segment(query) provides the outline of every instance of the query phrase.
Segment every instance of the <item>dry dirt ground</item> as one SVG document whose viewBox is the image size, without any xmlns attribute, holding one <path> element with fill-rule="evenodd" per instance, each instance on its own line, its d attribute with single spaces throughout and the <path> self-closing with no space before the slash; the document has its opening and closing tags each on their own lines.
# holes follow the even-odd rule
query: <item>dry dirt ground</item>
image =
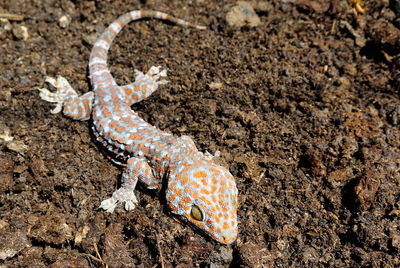
<svg viewBox="0 0 400 268">
<path fill-rule="evenodd" d="M 330 267 L 394 267 L 400 265 L 400 129 L 399 74 L 400 32 L 400 2 L 385 0 L 357 1 L 359 6 L 347 0 L 282 0 L 253 3 L 261 22 L 256 26 L 229 26 L 225 16 L 234 5 L 234 1 L 193 0 L 189 1 L 136 1 L 0 0 L 0 13 L 18 14 L 0 22 L 0 267 L 147 267 L 290 267 L 307 266 Z M 147 122 L 177 135 L 190 135 L 202 151 L 221 152 L 221 159 L 236 178 L 239 194 L 239 237 L 233 245 L 223 246 L 175 221 L 168 212 L 160 192 L 139 188 L 136 192 L 140 202 L 135 210 L 127 212 L 120 205 L 113 215 L 98 209 L 100 202 L 111 194 L 118 185 L 120 170 L 105 158 L 92 141 L 87 122 L 77 122 L 49 112 L 53 106 L 39 99 L 37 88 L 45 87 L 44 76 L 63 75 L 81 92 L 89 91 L 87 61 L 93 43 L 106 26 L 123 13 L 139 8 L 165 11 L 179 17 L 208 26 L 204 32 L 154 20 L 145 20 L 130 24 L 120 33 L 109 54 L 109 65 L 118 82 L 123 84 L 134 79 L 134 68 L 146 70 L 154 64 L 168 68 L 170 82 L 146 100 L 133 107 Z"/>
</svg>

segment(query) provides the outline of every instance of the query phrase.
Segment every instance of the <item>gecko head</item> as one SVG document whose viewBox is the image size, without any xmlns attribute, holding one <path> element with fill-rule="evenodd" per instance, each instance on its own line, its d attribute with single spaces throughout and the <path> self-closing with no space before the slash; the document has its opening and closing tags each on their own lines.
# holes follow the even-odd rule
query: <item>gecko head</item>
<svg viewBox="0 0 400 268">
<path fill-rule="evenodd" d="M 194 161 L 194 163 L 186 164 L 176 172 L 172 172 L 170 178 L 166 192 L 166 196 L 167 202 L 173 214 L 179 218 L 200 230 L 219 242 L 225 244 L 230 244 L 235 241 L 238 233 L 237 220 L 237 190 L 235 180 L 228 170 L 209 161 Z"/>
</svg>

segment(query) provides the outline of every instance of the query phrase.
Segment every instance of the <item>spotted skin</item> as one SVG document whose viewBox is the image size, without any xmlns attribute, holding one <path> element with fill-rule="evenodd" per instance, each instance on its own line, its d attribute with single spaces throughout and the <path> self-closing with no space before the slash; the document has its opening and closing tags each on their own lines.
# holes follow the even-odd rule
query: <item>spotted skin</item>
<svg viewBox="0 0 400 268">
<path fill-rule="evenodd" d="M 135 70 L 135 82 L 122 86 L 117 85 L 107 66 L 107 54 L 113 40 L 123 27 L 130 22 L 144 18 L 154 18 L 170 21 L 183 26 L 205 29 L 205 27 L 192 24 L 160 12 L 136 10 L 121 16 L 106 29 L 95 43 L 90 55 L 89 65 L 90 79 L 94 91 L 79 96 L 63 76 L 56 79 L 47 77 L 45 81 L 58 89 L 55 93 L 45 89 L 40 89 L 40 97 L 46 101 L 56 103 L 56 107 L 50 112 L 57 113 L 63 110 L 64 115 L 73 119 L 82 120 L 92 119 L 92 129 L 99 146 L 110 159 L 123 167 L 121 187 L 114 192 L 111 197 L 101 202 L 100 208 L 112 213 L 118 203 L 124 203 L 126 211 L 134 209 L 138 201 L 134 193 L 138 180 L 149 188 L 156 188 L 163 179 L 167 180 L 166 199 L 171 212 L 181 220 L 190 224 L 221 243 L 229 244 L 235 241 L 238 232 L 237 221 L 237 190 L 235 180 L 228 170 L 212 162 L 209 157 L 198 151 L 192 139 L 188 136 L 176 137 L 169 133 L 159 130 L 142 119 L 131 109 L 131 105 L 151 95 L 161 84 L 165 83 L 166 71 L 154 66 L 145 73 Z"/>
</svg>

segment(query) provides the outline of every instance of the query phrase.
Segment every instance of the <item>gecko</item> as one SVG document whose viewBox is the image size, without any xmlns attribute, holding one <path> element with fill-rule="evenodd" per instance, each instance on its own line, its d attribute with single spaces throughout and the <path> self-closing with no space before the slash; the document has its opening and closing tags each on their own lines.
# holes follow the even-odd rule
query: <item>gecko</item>
<svg viewBox="0 0 400 268">
<path fill-rule="evenodd" d="M 89 57 L 89 77 L 93 90 L 81 95 L 76 92 L 65 78 L 60 75 L 56 78 L 46 77 L 45 81 L 57 89 L 54 93 L 46 88 L 39 89 L 40 99 L 57 104 L 51 111 L 52 115 L 62 111 L 66 117 L 81 121 L 90 120 L 94 140 L 103 153 L 116 164 L 122 167 L 121 186 L 108 198 L 101 202 L 100 208 L 112 213 L 118 204 L 122 203 L 127 211 L 134 209 L 138 202 L 134 192 L 138 181 L 151 190 L 166 182 L 165 199 L 169 210 L 178 221 L 186 223 L 199 230 L 222 244 L 231 244 L 236 240 L 238 233 L 237 210 L 238 203 L 237 199 L 238 195 L 235 179 L 227 169 L 214 163 L 211 158 L 197 149 L 193 140 L 188 136 L 177 137 L 167 132 L 160 130 L 143 120 L 130 106 L 148 97 L 161 85 L 166 83 L 167 71 L 159 66 L 153 66 L 145 73 L 135 70 L 135 82 L 122 86 L 118 85 L 111 74 L 107 62 L 107 55 L 113 41 L 122 28 L 130 22 L 148 18 L 164 20 L 183 26 L 204 30 L 206 27 L 190 23 L 161 12 L 148 10 L 135 10 L 121 16 L 109 25 L 94 44 Z"/>
</svg>

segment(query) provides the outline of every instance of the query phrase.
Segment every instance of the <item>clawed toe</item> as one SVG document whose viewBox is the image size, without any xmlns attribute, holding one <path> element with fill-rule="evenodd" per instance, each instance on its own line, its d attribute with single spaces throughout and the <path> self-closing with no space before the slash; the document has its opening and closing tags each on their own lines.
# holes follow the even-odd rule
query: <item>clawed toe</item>
<svg viewBox="0 0 400 268">
<path fill-rule="evenodd" d="M 152 66 L 146 74 L 154 79 L 158 79 L 160 77 L 166 77 L 167 75 L 167 70 L 165 69 L 161 70 L 161 66 Z"/>
<path fill-rule="evenodd" d="M 138 201 L 136 197 L 133 192 L 133 191 L 125 189 L 126 188 L 121 188 L 116 191 L 115 191 L 111 197 L 107 199 L 102 201 L 99 207 L 100 209 L 104 209 L 105 210 L 109 213 L 113 213 L 116 207 L 119 203 L 125 203 L 124 209 L 128 211 L 131 210 L 135 208 Z"/>
<path fill-rule="evenodd" d="M 39 94 L 40 98 L 48 102 L 55 103 L 56 103 L 56 107 L 50 111 L 53 114 L 59 113 L 62 109 L 63 105 L 63 100 L 61 96 L 60 90 L 57 88 L 56 92 L 52 92 L 45 88 L 39 88 L 41 89 L 37 89 L 41 92 Z M 50 77 L 46 77 L 44 81 L 55 87 L 59 87 L 58 86 L 59 82 L 55 79 Z M 60 76 L 58 80 L 61 78 Z"/>
<path fill-rule="evenodd" d="M 71 118 L 78 120 L 85 120 L 89 119 L 91 111 L 92 104 L 94 96 L 93 92 L 89 92 L 79 97 L 77 93 L 71 86 L 65 78 L 59 75 L 56 79 L 51 77 L 45 77 L 45 82 L 56 88 L 56 92 L 50 92 L 47 88 L 43 88 L 37 89 L 41 92 L 39 94 L 40 98 L 48 102 L 56 103 L 55 108 L 50 111 L 53 114 L 60 113 L 64 108 L 64 115 Z"/>
</svg>

